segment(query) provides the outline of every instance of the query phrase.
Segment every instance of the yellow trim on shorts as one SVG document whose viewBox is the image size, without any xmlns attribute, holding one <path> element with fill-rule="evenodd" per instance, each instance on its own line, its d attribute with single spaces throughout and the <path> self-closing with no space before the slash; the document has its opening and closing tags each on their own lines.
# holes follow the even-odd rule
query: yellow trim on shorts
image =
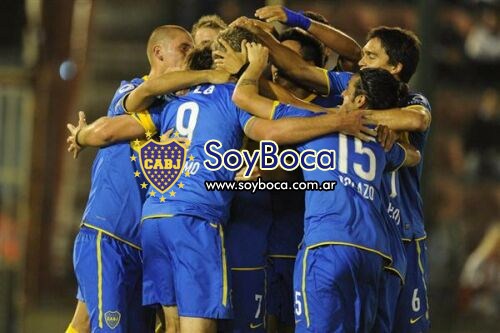
<svg viewBox="0 0 500 333">
<path fill-rule="evenodd" d="M 161 218 L 169 218 L 175 216 L 174 214 L 156 214 L 158 215 L 153 215 L 145 216 L 141 218 L 141 223 L 145 221 L 144 220 L 148 219 Z"/>
<path fill-rule="evenodd" d="M 259 266 L 261 267 L 234 267 L 230 269 L 233 271 L 250 271 L 263 270 L 267 267 L 263 266 Z"/>
<path fill-rule="evenodd" d="M 96 247 L 98 278 L 98 322 L 99 328 L 103 328 L 103 309 L 102 290 L 103 286 L 102 285 L 102 268 L 101 247 L 102 231 L 98 231 L 98 233 L 96 241 Z"/>
<path fill-rule="evenodd" d="M 268 257 L 272 258 L 289 259 L 296 259 L 296 256 L 294 255 L 286 255 L 278 254 L 274 254 L 272 255 L 268 255 Z"/>
<path fill-rule="evenodd" d="M 223 282 L 222 305 L 225 306 L 227 305 L 228 297 L 228 283 L 226 253 L 225 247 L 224 244 L 224 234 L 223 230 L 222 225 L 219 225 L 219 233 L 221 240 L 221 252 L 222 258 Z"/>
<path fill-rule="evenodd" d="M 309 327 L 310 325 L 309 313 L 308 308 L 306 290 L 306 276 L 307 260 L 307 256 L 310 248 L 308 246 L 305 250 L 302 265 L 302 294 L 304 306 L 304 314 L 306 318 L 306 326 Z"/>
<path fill-rule="evenodd" d="M 305 251 L 302 266 L 303 264 L 302 271 L 302 294 L 304 306 L 304 315 L 305 313 L 307 327 L 311 326 L 310 325 L 309 313 L 308 308 L 306 290 L 306 273 L 307 255 L 310 249 L 327 245 L 341 245 L 354 247 L 363 250 L 377 254 L 388 260 L 390 264 L 386 268 L 390 267 L 391 270 L 397 272 L 400 277 L 402 276 L 396 269 L 390 266 L 392 263 L 392 257 L 374 249 L 373 249 L 356 244 L 352 243 L 344 242 L 329 241 L 331 242 L 323 242 L 311 245 L 306 247 Z"/>
<path fill-rule="evenodd" d="M 398 270 L 392 267 L 388 266 L 384 266 L 384 269 L 386 269 L 392 272 L 396 273 L 396 275 L 398 275 L 401 280 L 401 282 L 402 286 L 405 282 L 405 279 Z"/>
<path fill-rule="evenodd" d="M 142 252 L 142 248 L 139 246 L 123 239 L 105 230 L 89 224 L 88 224 L 84 222 L 79 226 L 85 226 L 92 229 L 96 230 L 113 238 L 130 246 L 138 250 L 141 250 Z"/>
<path fill-rule="evenodd" d="M 426 301 L 426 305 L 427 307 L 425 315 L 427 320 L 429 319 L 429 304 L 428 300 L 427 287 L 425 279 L 425 274 L 422 261 L 421 258 L 421 254 L 420 241 L 418 240 L 416 240 L 416 245 L 418 261 L 418 265 L 420 269 L 422 276 L 422 281 L 424 286 Z"/>
</svg>

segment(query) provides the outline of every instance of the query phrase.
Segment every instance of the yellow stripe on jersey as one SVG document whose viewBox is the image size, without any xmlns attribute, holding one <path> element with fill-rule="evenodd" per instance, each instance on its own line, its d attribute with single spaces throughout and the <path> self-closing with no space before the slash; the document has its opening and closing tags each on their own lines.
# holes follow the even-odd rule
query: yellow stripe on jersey
<svg viewBox="0 0 500 333">
<path fill-rule="evenodd" d="M 255 121 L 256 117 L 254 116 L 252 116 L 245 124 L 244 129 L 243 127 L 243 132 L 246 133 L 247 128 L 251 122 Z"/>
<path fill-rule="evenodd" d="M 313 93 L 311 93 L 311 94 L 303 99 L 303 100 L 307 102 L 311 102 L 313 100 L 317 97 L 317 95 Z"/>
<path fill-rule="evenodd" d="M 322 69 L 322 70 L 324 74 L 327 86 L 327 94 L 326 94 L 322 96 L 329 96 L 331 90 L 330 81 L 328 74 L 328 70 L 324 69 Z"/>
<path fill-rule="evenodd" d="M 149 132 L 151 136 L 156 134 L 157 130 L 155 125 L 148 111 L 146 110 L 144 111 L 143 111 L 131 114 L 131 115 L 144 129 L 147 134 Z"/>
<path fill-rule="evenodd" d="M 97 271 L 98 277 L 98 322 L 99 328 L 103 328 L 103 312 L 102 289 L 102 266 L 101 249 L 101 245 L 102 233 L 103 232 L 99 231 L 97 236 L 96 243 L 97 268 L 98 272 Z"/>
<path fill-rule="evenodd" d="M 219 225 L 219 232 L 221 244 L 222 268 L 223 282 L 222 305 L 225 306 L 227 305 L 228 297 L 228 283 L 226 253 L 226 252 L 224 244 L 224 234 L 222 225 Z"/>
<path fill-rule="evenodd" d="M 278 101 L 273 101 L 272 109 L 270 114 L 270 118 L 268 119 L 273 120 L 275 115 L 276 110 L 277 106 L 281 103 Z"/>
<path fill-rule="evenodd" d="M 123 239 L 113 234 L 112 233 L 98 227 L 91 225 L 87 223 L 81 223 L 80 227 L 81 226 L 85 226 L 92 229 L 96 230 L 113 238 L 130 246 L 138 250 L 141 250 L 142 252 L 142 248 L 139 246 Z"/>
</svg>

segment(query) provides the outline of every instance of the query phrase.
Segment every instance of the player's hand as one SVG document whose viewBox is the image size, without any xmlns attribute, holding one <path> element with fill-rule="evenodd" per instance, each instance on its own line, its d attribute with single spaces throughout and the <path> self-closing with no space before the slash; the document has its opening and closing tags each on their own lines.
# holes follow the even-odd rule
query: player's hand
<svg viewBox="0 0 500 333">
<path fill-rule="evenodd" d="M 377 131 L 374 129 L 367 126 L 371 123 L 367 119 L 367 117 L 370 113 L 370 111 L 362 110 L 354 110 L 350 111 L 345 109 L 342 106 L 336 114 L 336 117 L 340 116 L 342 127 L 343 128 L 342 133 L 356 137 L 365 142 L 373 140 L 377 135 Z"/>
<path fill-rule="evenodd" d="M 220 69 L 230 73 L 230 74 L 234 74 L 238 73 L 241 69 L 247 62 L 247 57 L 246 40 L 243 40 L 241 44 L 241 52 L 236 52 L 226 41 L 219 37 L 219 43 L 224 46 L 226 51 L 221 51 L 219 50 L 212 52 L 215 57 L 214 63 L 215 63 L 217 69 Z"/>
<path fill-rule="evenodd" d="M 261 171 L 257 165 L 254 169 L 253 169 L 251 174 L 250 177 L 244 177 L 244 173 L 246 170 L 247 166 L 244 166 L 236 173 L 235 178 L 236 181 L 254 181 L 258 179 L 258 178 L 262 176 Z"/>
<path fill-rule="evenodd" d="M 231 74 L 227 71 L 221 68 L 216 68 L 218 69 L 212 70 L 210 72 L 209 79 L 209 83 L 214 84 L 220 84 L 228 82 L 230 78 Z"/>
<path fill-rule="evenodd" d="M 377 140 L 382 146 L 386 152 L 390 150 L 394 144 L 398 139 L 398 137 L 397 133 L 391 130 L 386 126 L 380 124 L 377 128 Z"/>
<path fill-rule="evenodd" d="M 178 132 L 174 132 L 174 128 L 171 128 L 161 135 L 160 136 L 160 142 L 165 142 L 170 140 L 174 140 L 188 147 L 190 146 L 190 140 L 186 137 L 180 137 Z"/>
<path fill-rule="evenodd" d="M 283 6 L 279 5 L 273 5 L 271 6 L 266 6 L 256 10 L 255 15 L 257 17 L 262 20 L 267 22 L 271 22 L 278 21 L 282 23 L 286 23 L 287 21 L 287 16 Z"/>
<path fill-rule="evenodd" d="M 73 158 L 76 159 L 83 148 L 77 141 L 77 137 L 76 137 L 80 130 L 87 126 L 85 114 L 83 111 L 79 111 L 78 115 L 79 115 L 78 125 L 76 126 L 73 125 L 69 123 L 68 122 L 67 127 L 70 132 L 70 134 L 67 139 L 67 143 L 69 144 L 68 151 L 68 152 L 73 153 Z"/>
<path fill-rule="evenodd" d="M 255 19 L 251 19 L 243 16 L 237 19 L 230 24 L 230 27 L 236 26 L 245 28 L 246 29 L 258 36 L 260 36 L 267 33 L 272 33 L 272 32 L 274 28 L 272 25 L 266 23 Z"/>
<path fill-rule="evenodd" d="M 254 66 L 259 69 L 263 70 L 267 66 L 269 53 L 269 49 L 261 44 L 252 42 L 246 44 L 248 60 L 250 65 Z"/>
</svg>

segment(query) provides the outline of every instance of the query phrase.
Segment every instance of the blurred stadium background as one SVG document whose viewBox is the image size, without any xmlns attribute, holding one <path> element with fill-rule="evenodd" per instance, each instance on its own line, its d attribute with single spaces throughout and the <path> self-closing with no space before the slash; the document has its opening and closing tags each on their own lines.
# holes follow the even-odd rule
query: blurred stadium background
<svg viewBox="0 0 500 333">
<path fill-rule="evenodd" d="M 242 15 L 253 16 L 254 10 L 264 5 L 267 1 L 219 0 L 1 0 L 0 5 L 0 332 L 63 332 L 74 310 L 76 286 L 72 268 L 72 246 L 88 194 L 90 168 L 95 152 L 89 148 L 75 162 L 66 151 L 66 123 L 77 119 L 77 110 L 86 110 L 89 121 L 103 115 L 120 80 L 145 74 L 148 67 L 145 55 L 145 44 L 152 29 L 161 24 L 178 24 L 188 28 L 202 15 L 216 13 L 228 22 Z M 426 156 L 423 181 L 431 270 L 430 301 L 433 326 L 431 332 L 500 332 L 500 163 L 499 152 L 500 130 L 499 114 L 500 34 L 498 1 L 443 1 L 427 0 L 393 1 L 285 1 L 290 8 L 314 10 L 326 16 L 332 24 L 350 34 L 362 45 L 368 29 L 380 25 L 399 26 L 417 31 L 423 42 L 421 62 L 412 86 L 429 97 L 433 108 L 432 130 Z"/>
</svg>

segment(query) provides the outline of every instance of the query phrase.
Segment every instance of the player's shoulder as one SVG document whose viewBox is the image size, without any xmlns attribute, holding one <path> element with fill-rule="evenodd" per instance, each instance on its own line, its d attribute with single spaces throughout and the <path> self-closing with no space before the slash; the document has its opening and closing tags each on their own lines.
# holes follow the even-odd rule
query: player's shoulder
<svg viewBox="0 0 500 333">
<path fill-rule="evenodd" d="M 412 91 L 410 91 L 408 95 L 405 99 L 404 104 L 406 106 L 416 105 L 420 105 L 424 107 L 429 111 L 431 111 L 431 107 L 429 102 L 427 98 L 421 93 Z"/>
</svg>

